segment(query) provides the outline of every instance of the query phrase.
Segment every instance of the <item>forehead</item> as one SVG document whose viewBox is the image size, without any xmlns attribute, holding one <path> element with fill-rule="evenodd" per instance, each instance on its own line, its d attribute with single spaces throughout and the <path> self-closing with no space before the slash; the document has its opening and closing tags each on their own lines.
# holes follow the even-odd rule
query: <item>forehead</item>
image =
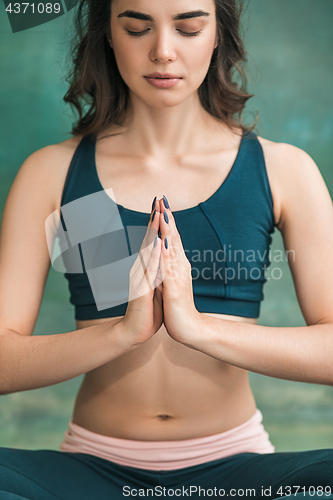
<svg viewBox="0 0 333 500">
<path fill-rule="evenodd" d="M 213 13 L 215 9 L 215 0 L 112 0 L 112 9 L 113 13 L 118 15 L 120 13 L 127 10 L 139 11 L 145 14 L 149 14 L 154 20 L 162 17 L 167 17 L 171 19 L 176 15 L 180 13 L 203 10 L 202 11 Z"/>
</svg>

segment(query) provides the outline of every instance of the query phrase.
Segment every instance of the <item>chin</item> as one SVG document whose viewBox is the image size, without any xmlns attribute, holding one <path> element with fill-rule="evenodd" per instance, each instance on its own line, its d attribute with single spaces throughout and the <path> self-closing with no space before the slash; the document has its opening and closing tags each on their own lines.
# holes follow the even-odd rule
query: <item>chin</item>
<svg viewBox="0 0 333 500">
<path fill-rule="evenodd" d="M 162 109 L 160 108 L 165 108 L 174 107 L 178 105 L 182 104 L 183 101 L 178 99 L 168 100 L 162 100 L 164 101 L 159 100 L 147 102 L 147 103 L 150 107 L 157 108 Z"/>
<path fill-rule="evenodd" d="M 151 92 L 149 96 L 142 96 L 142 100 L 148 105 L 155 108 L 162 108 L 173 107 L 184 103 L 190 96 L 178 95 L 177 96 L 175 92 L 172 96 L 171 91 L 169 94 L 165 93 L 165 95 L 155 95 Z"/>
</svg>

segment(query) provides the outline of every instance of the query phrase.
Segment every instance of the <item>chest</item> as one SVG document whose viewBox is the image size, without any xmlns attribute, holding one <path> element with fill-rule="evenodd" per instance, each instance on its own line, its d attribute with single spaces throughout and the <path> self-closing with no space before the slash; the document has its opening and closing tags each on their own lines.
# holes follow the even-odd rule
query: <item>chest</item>
<svg viewBox="0 0 333 500">
<path fill-rule="evenodd" d="M 227 179 L 235 164 L 237 156 L 237 151 L 214 151 L 203 154 L 195 154 L 184 157 L 175 157 L 168 159 L 162 157 L 147 158 L 119 156 L 108 156 L 95 152 L 95 169 L 100 184 L 104 189 L 111 188 L 115 202 L 122 206 L 135 211 L 149 213 L 151 208 L 151 202 L 155 196 L 160 197 L 165 194 L 173 211 L 181 211 L 195 206 L 211 197 Z"/>
<path fill-rule="evenodd" d="M 87 278 L 93 295 L 84 299 L 98 304 L 98 311 L 125 303 L 128 292 L 128 273 L 139 249 L 149 221 L 151 202 L 155 195 L 165 194 L 169 201 L 186 254 L 191 264 L 195 302 L 199 311 L 224 314 L 240 314 L 247 317 L 258 317 L 259 303 L 263 299 L 262 288 L 265 281 L 265 269 L 269 264 L 269 251 L 274 224 L 273 200 L 262 150 L 258 141 L 252 135 L 252 139 L 243 140 L 237 155 L 224 165 L 225 171 L 211 166 L 207 169 L 200 157 L 193 163 L 181 163 L 181 174 L 178 175 L 179 164 L 172 165 L 167 169 L 163 166 L 138 161 L 136 171 L 130 159 L 122 158 L 120 163 L 114 162 L 108 172 L 112 174 L 112 185 L 108 176 L 102 179 L 96 166 L 94 144 L 86 139 L 72 164 L 68 182 L 64 189 L 62 210 L 71 244 L 68 254 L 76 251 L 77 263 L 84 262 L 84 268 L 75 267 L 74 273 L 87 273 L 81 279 L 80 275 L 70 276 L 73 292 L 77 293 L 76 301 L 81 301 L 80 290 L 88 290 Z M 73 260 L 70 254 L 68 270 L 72 269 L 71 264 Z M 116 289 L 110 290 L 110 283 L 116 283 Z M 123 287 L 118 285 L 123 277 Z M 118 199 L 118 192 L 123 196 Z M 166 191 L 169 185 L 171 192 Z"/>
</svg>

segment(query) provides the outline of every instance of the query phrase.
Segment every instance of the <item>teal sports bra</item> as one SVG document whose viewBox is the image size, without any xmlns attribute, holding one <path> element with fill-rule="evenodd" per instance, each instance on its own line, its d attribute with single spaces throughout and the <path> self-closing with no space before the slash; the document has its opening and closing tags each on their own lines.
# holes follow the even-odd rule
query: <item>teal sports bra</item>
<svg viewBox="0 0 333 500">
<path fill-rule="evenodd" d="M 262 147 L 255 134 L 243 135 L 236 159 L 225 180 L 207 200 L 187 209 L 172 212 L 188 259 L 191 263 L 194 301 L 198 312 L 217 313 L 256 318 L 260 315 L 260 304 L 264 297 L 263 286 L 267 280 L 265 273 L 270 264 L 269 252 L 275 225 L 272 195 L 268 179 Z M 90 136 L 84 136 L 75 150 L 67 175 L 61 199 L 61 222 L 68 244 L 62 255 L 70 292 L 70 301 L 75 307 L 75 319 L 80 320 L 125 316 L 128 296 L 129 270 L 137 255 L 151 214 L 128 209 L 116 203 L 103 188 L 97 173 L 95 159 L 95 140 Z"/>
</svg>

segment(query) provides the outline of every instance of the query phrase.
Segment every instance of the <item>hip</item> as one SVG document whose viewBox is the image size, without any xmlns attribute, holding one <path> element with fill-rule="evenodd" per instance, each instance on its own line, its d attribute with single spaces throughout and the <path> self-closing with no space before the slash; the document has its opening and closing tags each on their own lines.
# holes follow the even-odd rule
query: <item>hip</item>
<svg viewBox="0 0 333 500">
<path fill-rule="evenodd" d="M 99 457 L 121 465 L 150 470 L 172 470 L 185 468 L 242 453 L 256 453 L 261 454 L 274 453 L 275 448 L 269 440 L 269 436 L 262 423 L 263 415 L 257 407 L 255 412 L 249 419 L 227 431 L 191 439 L 168 441 L 147 441 L 116 438 L 92 432 L 74 423 L 72 418 L 64 435 L 64 439 L 59 448 L 61 452 L 80 453 L 85 453 Z"/>
</svg>

